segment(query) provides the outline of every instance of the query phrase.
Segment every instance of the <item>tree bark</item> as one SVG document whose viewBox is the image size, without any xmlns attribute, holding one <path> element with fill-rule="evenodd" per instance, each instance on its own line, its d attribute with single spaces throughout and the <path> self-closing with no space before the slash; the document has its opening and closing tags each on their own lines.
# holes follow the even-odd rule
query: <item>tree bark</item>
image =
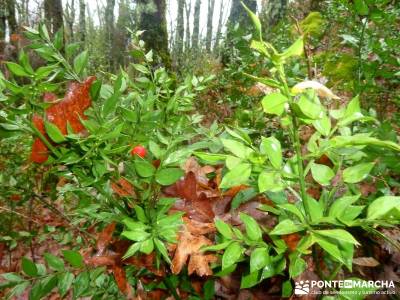
<svg viewBox="0 0 400 300">
<path fill-rule="evenodd" d="M 184 4 L 185 0 L 178 0 L 178 9 L 177 20 L 176 37 L 175 48 L 176 46 L 177 55 L 179 56 L 182 54 L 183 50 L 184 29 Z"/>
<path fill-rule="evenodd" d="M 115 58 L 117 66 L 125 66 L 126 59 L 129 55 L 126 55 L 126 51 L 129 37 L 128 33 L 127 28 L 131 28 L 134 26 L 131 22 L 130 16 L 131 14 L 130 7 L 126 0 L 120 0 L 119 5 L 119 11 L 118 16 L 117 25 L 115 29 L 115 35 L 114 48 L 119 50 L 114 52 L 115 54 Z"/>
<path fill-rule="evenodd" d="M 229 26 L 233 26 L 237 23 L 239 23 L 240 28 L 244 30 L 251 28 L 253 28 L 253 25 L 249 16 L 247 12 L 241 4 L 242 1 L 251 11 L 256 12 L 257 8 L 257 1 L 255 0 L 242 0 L 244 1 L 236 0 L 232 0 L 231 9 L 229 19 Z"/>
<path fill-rule="evenodd" d="M 277 0 L 273 1 L 268 1 L 268 2 L 265 9 L 265 14 L 267 22 L 266 23 L 268 24 L 265 24 L 268 30 L 269 29 L 275 26 L 282 19 L 285 14 L 288 2 L 288 0 Z"/>
<path fill-rule="evenodd" d="M 185 6 L 186 20 L 185 39 L 185 44 L 186 52 L 189 48 L 190 49 L 191 36 L 190 31 L 190 18 L 192 6 L 192 2 L 191 1 L 185 1 Z M 187 3 L 189 2 L 189 4 Z"/>
<path fill-rule="evenodd" d="M 224 1 L 221 1 L 220 6 L 220 15 L 218 21 L 217 31 L 216 34 L 216 38 L 214 46 L 214 52 L 216 52 L 219 45 L 219 44 L 221 37 L 222 27 L 224 19 L 225 14 L 224 13 L 225 8 L 224 3 Z"/>
<path fill-rule="evenodd" d="M 17 27 L 18 27 L 16 19 L 16 11 L 15 7 L 16 5 L 15 0 L 5 0 L 7 1 L 8 15 L 7 21 L 8 21 L 9 30 L 10 36 L 15 33 L 17 32 Z"/>
<path fill-rule="evenodd" d="M 199 46 L 199 42 L 200 24 L 200 14 L 201 0 L 196 0 L 195 4 L 194 13 L 194 20 L 192 40 L 192 47 L 194 48 L 198 48 Z"/>
<path fill-rule="evenodd" d="M 208 0 L 208 9 L 207 26 L 206 45 L 207 52 L 211 50 L 211 46 L 213 33 L 213 19 L 215 3 L 215 0 Z"/>
<path fill-rule="evenodd" d="M 86 5 L 85 0 L 79 0 L 79 39 L 84 45 L 86 38 L 86 18 L 85 14 L 86 10 Z"/>
<path fill-rule="evenodd" d="M 46 23 L 50 34 L 53 35 L 63 26 L 63 14 L 62 1 L 60 0 L 44 0 L 44 6 Z"/>
<path fill-rule="evenodd" d="M 114 14 L 115 0 L 107 0 L 106 4 L 105 13 L 105 26 L 106 44 L 106 48 L 108 64 L 110 70 L 113 70 L 113 53 L 112 49 L 113 49 L 114 32 Z"/>
<path fill-rule="evenodd" d="M 140 15 L 139 30 L 145 30 L 142 36 L 148 50 L 152 49 L 161 59 L 162 64 L 167 68 L 171 68 L 171 61 L 170 54 L 168 48 L 168 37 L 166 15 L 166 0 L 138 0 L 138 3 L 141 14 Z"/>
</svg>

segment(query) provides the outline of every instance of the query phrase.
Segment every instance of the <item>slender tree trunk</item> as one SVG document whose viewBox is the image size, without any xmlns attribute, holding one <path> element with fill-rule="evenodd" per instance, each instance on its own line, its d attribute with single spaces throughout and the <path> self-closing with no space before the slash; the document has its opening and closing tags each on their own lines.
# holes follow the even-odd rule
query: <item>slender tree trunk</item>
<svg viewBox="0 0 400 300">
<path fill-rule="evenodd" d="M 51 35 L 54 35 L 63 25 L 63 14 L 62 1 L 60 0 L 44 0 L 44 4 L 45 18 L 48 29 Z"/>
<path fill-rule="evenodd" d="M 265 10 L 267 25 L 266 27 L 269 29 L 274 26 L 282 19 L 285 14 L 288 2 L 288 0 L 276 0 L 274 1 L 268 1 Z"/>
<path fill-rule="evenodd" d="M 5 36 L 6 38 L 6 19 L 7 21 L 8 12 L 7 7 L 5 2 L 0 2 L 0 44 L 4 44 Z M 1 52 L 4 50 L 0 48 Z"/>
<path fill-rule="evenodd" d="M 85 18 L 86 5 L 85 0 L 79 0 L 79 40 L 84 44 L 85 43 L 86 35 L 86 16 Z M 84 48 L 83 44 L 82 46 Z"/>
<path fill-rule="evenodd" d="M 114 25 L 114 14 L 115 0 L 107 0 L 105 11 L 105 26 L 106 44 L 106 48 L 108 64 L 110 70 L 113 70 L 113 48 L 114 32 L 115 34 Z"/>
<path fill-rule="evenodd" d="M 7 1 L 8 17 L 7 19 L 8 23 L 10 36 L 15 33 L 17 32 L 17 28 L 16 13 L 16 7 L 15 9 L 16 4 L 15 0 L 5 0 Z"/>
<path fill-rule="evenodd" d="M 117 66 L 125 66 L 125 58 L 129 55 L 126 55 L 126 50 L 128 42 L 128 33 L 127 28 L 132 28 L 131 20 L 130 17 L 131 13 L 129 5 L 126 0 L 120 0 L 119 5 L 119 11 L 118 16 L 117 25 L 115 29 L 115 35 L 114 48 L 119 50 L 115 51 L 115 55 L 116 61 Z"/>
<path fill-rule="evenodd" d="M 221 36 L 222 29 L 222 25 L 224 20 L 224 9 L 225 11 L 224 1 L 221 1 L 220 6 L 220 14 L 219 16 L 217 30 L 216 34 L 216 38 L 214 46 L 214 52 L 216 52 L 217 48 L 218 48 Z"/>
<path fill-rule="evenodd" d="M 201 0 L 196 0 L 194 10 L 194 19 L 192 41 L 192 47 L 194 48 L 198 48 L 199 46 L 199 42 L 200 24 L 200 14 Z"/>
<path fill-rule="evenodd" d="M 241 29 L 246 29 L 244 30 L 251 28 L 252 25 L 251 20 L 247 12 L 241 4 L 242 1 L 251 11 L 256 12 L 257 8 L 257 1 L 255 0 L 242 0 L 244 1 L 236 0 L 232 0 L 231 9 L 229 18 L 229 22 L 232 27 L 235 23 L 239 23 Z M 276 1 L 278 0 L 273 0 Z"/>
<path fill-rule="evenodd" d="M 206 46 L 207 51 L 209 51 L 211 50 L 211 46 L 213 33 L 213 19 L 215 3 L 215 0 L 208 0 L 208 8 L 207 27 Z"/>
<path fill-rule="evenodd" d="M 183 50 L 184 29 L 184 4 L 185 0 L 178 0 L 178 11 L 177 18 L 176 37 L 176 42 L 175 42 L 177 53 L 178 59 L 181 54 L 182 54 Z"/>
<path fill-rule="evenodd" d="M 74 28 L 73 28 L 75 20 L 75 1 L 73 0 L 70 1 L 72 2 L 67 2 L 65 15 L 65 19 L 68 29 L 69 39 L 67 39 L 71 42 L 75 41 L 74 40 Z"/>
<path fill-rule="evenodd" d="M 185 6 L 186 20 L 185 39 L 185 45 L 186 51 L 190 49 L 191 36 L 190 35 L 190 18 L 192 6 L 192 2 L 189 0 L 189 1 L 185 1 Z M 189 4 L 187 3 L 189 2 Z"/>
<path fill-rule="evenodd" d="M 168 34 L 167 30 L 166 9 L 166 0 L 138 0 L 138 5 L 140 5 L 141 17 L 140 15 L 139 30 L 145 30 L 142 37 L 146 44 L 147 49 L 153 49 L 157 55 L 161 58 L 161 61 L 166 68 L 171 68 L 171 60 L 168 48 Z"/>
</svg>

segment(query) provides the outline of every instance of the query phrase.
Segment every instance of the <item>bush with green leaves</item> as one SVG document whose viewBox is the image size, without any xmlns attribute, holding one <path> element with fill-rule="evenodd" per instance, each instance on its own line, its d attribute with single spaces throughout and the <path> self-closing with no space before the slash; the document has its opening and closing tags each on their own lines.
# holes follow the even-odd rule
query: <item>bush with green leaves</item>
<svg viewBox="0 0 400 300">
<path fill-rule="evenodd" d="M 330 89 L 315 81 L 305 81 L 289 86 L 285 71 L 285 63 L 303 54 L 303 38 L 301 37 L 283 52 L 279 52 L 271 44 L 260 39 L 252 40 L 251 47 L 263 56 L 272 76 L 267 78 L 255 78 L 260 82 L 276 89 L 261 100 L 265 114 L 278 116 L 282 127 L 286 129 L 291 139 L 290 147 L 285 153 L 280 141 L 272 135 L 254 142 L 243 129 L 232 130 L 228 128 L 220 140 L 227 154 L 199 152 L 195 153 L 202 161 L 212 164 L 224 162 L 226 168 L 220 186 L 225 189 L 240 185 L 248 185 L 247 193 L 242 193 L 232 208 L 254 197 L 258 193 L 265 194 L 273 201 L 274 205 L 263 205 L 261 209 L 278 217 L 278 224 L 272 228 L 260 228 L 254 219 L 245 215 L 240 216 L 246 227 L 246 235 L 219 220 L 215 224 L 222 237 L 222 242 L 206 249 L 216 251 L 223 250 L 221 272 L 229 273 L 233 271 L 238 261 L 249 260 L 248 272 L 242 276 L 242 287 L 253 286 L 269 276 L 280 274 L 285 268 L 286 262 L 282 255 L 289 250 L 288 263 L 289 277 L 294 278 L 305 272 L 307 265 L 303 257 L 312 253 L 320 279 L 333 279 L 344 266 L 351 272 L 354 252 L 354 247 L 360 246 L 360 242 L 353 236 L 353 232 L 364 231 L 382 237 L 376 226 L 395 226 L 399 224 L 400 196 L 394 195 L 389 191 L 373 199 L 362 197 L 359 184 L 369 178 L 377 165 L 378 161 L 366 161 L 368 148 L 376 147 L 383 148 L 399 157 L 400 147 L 398 143 L 377 139 L 361 125 L 366 122 L 379 123 L 376 119 L 366 114 L 360 107 L 359 98 L 355 96 L 344 108 L 330 109 L 324 104 L 338 98 Z M 290 251 L 281 236 L 296 234 L 301 238 L 295 250 Z M 322 249 L 324 258 L 331 261 L 326 272 L 321 271 L 317 250 Z M 313 127 L 313 134 L 306 140 L 300 138 L 300 126 Z M 306 190 L 316 184 L 322 187 L 321 195 L 317 200 Z M 250 13 L 261 38 L 261 25 L 256 16 Z M 272 242 L 267 245 L 261 237 L 266 233 Z M 288 195 L 295 200 L 288 201 Z"/>
</svg>

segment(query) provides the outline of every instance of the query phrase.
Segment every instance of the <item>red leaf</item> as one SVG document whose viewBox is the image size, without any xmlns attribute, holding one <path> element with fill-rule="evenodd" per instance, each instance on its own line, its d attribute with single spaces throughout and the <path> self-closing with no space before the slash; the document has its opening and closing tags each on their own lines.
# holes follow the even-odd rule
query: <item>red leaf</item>
<svg viewBox="0 0 400 300">
<path fill-rule="evenodd" d="M 43 163 L 47 160 L 49 155 L 49 151 L 46 146 L 42 141 L 41 139 L 37 138 L 35 138 L 32 147 L 30 158 L 31 161 L 37 163 Z M 39 116 L 38 115 L 34 115 L 32 119 L 32 121 L 34 125 L 38 130 L 41 133 L 45 136 L 45 130 L 44 123 L 43 119 Z"/>
<path fill-rule="evenodd" d="M 117 182 L 113 182 L 111 183 L 111 187 L 115 193 L 122 197 L 129 196 L 134 196 L 135 194 L 132 184 L 127 180 L 124 178 L 120 178 Z"/>
<path fill-rule="evenodd" d="M 97 244 L 96 242 L 96 247 L 98 251 L 98 255 L 102 255 L 109 244 L 112 238 L 113 233 L 115 229 L 116 223 L 114 222 L 105 227 L 101 233 L 99 234 Z"/>
<path fill-rule="evenodd" d="M 126 295 L 129 298 L 127 299 L 132 299 L 133 292 L 132 288 L 128 282 L 127 280 L 125 271 L 121 265 L 115 265 L 112 270 L 113 270 L 114 277 L 118 287 L 122 293 Z"/>
</svg>

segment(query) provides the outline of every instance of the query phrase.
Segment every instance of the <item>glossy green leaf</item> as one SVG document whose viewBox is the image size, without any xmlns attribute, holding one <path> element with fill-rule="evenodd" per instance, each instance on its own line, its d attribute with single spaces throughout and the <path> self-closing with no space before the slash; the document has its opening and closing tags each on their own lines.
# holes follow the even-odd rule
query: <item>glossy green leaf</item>
<svg viewBox="0 0 400 300">
<path fill-rule="evenodd" d="M 64 269 L 64 264 L 63 260 L 58 257 L 53 255 L 54 254 L 46 253 L 44 255 L 45 260 L 50 268 L 56 271 L 63 271 Z"/>
<path fill-rule="evenodd" d="M 262 193 L 268 191 L 275 192 L 279 191 L 283 189 L 282 181 L 279 173 L 275 172 L 264 171 L 262 172 L 261 172 L 258 178 L 258 184 L 259 192 Z"/>
<path fill-rule="evenodd" d="M 64 257 L 66 261 L 70 263 L 72 267 L 79 268 L 83 266 L 83 258 L 79 252 L 78 251 L 70 250 L 63 250 L 62 252 Z"/>
<path fill-rule="evenodd" d="M 221 188 L 227 188 L 247 183 L 251 173 L 251 165 L 247 163 L 241 163 L 225 174 L 221 182 L 220 187 Z"/>
<path fill-rule="evenodd" d="M 85 50 L 77 56 L 74 60 L 74 70 L 77 74 L 81 74 L 85 68 L 87 64 L 89 56 L 88 57 L 88 52 L 89 51 Z"/>
<path fill-rule="evenodd" d="M 260 146 L 261 152 L 267 154 L 268 158 L 270 161 L 273 167 L 277 169 L 280 169 L 282 165 L 282 151 L 280 142 L 274 137 L 273 136 L 266 138 L 262 137 L 262 140 Z"/>
<path fill-rule="evenodd" d="M 264 112 L 268 114 L 271 114 L 280 116 L 284 112 L 285 106 L 285 105 L 288 101 L 287 97 L 286 97 L 280 93 L 271 93 L 267 95 L 265 95 L 261 102 Z"/>
<path fill-rule="evenodd" d="M 60 130 L 56 125 L 50 122 L 45 121 L 45 126 L 46 132 L 53 142 L 57 143 L 61 143 L 67 140 Z"/>
<path fill-rule="evenodd" d="M 27 275 L 32 277 L 37 276 L 38 272 L 38 270 L 35 264 L 29 259 L 25 257 L 22 258 L 22 264 L 21 262 L 23 272 Z"/>
<path fill-rule="evenodd" d="M 254 241 L 261 240 L 262 236 L 262 232 L 260 227 L 257 222 L 254 218 L 246 214 L 242 213 L 239 214 L 240 218 L 244 224 L 246 229 L 246 233 L 249 238 Z"/>
<path fill-rule="evenodd" d="M 304 225 L 296 224 L 291 220 L 289 219 L 285 219 L 276 225 L 273 230 L 268 234 L 273 235 L 283 235 L 290 234 L 292 233 L 301 231 L 305 229 Z"/>
<path fill-rule="evenodd" d="M 15 75 L 22 77 L 26 77 L 30 76 L 28 72 L 21 66 L 20 65 L 13 62 L 7 62 L 5 63 L 8 69 Z"/>
<path fill-rule="evenodd" d="M 313 125 L 318 132 L 325 136 L 327 136 L 330 134 L 331 128 L 331 122 L 330 118 L 326 115 L 325 115 L 320 119 L 318 119 L 313 121 Z"/>
<path fill-rule="evenodd" d="M 147 255 L 154 251 L 154 244 L 152 239 L 150 238 L 142 242 L 140 248 L 140 252 L 147 254 Z"/>
<path fill-rule="evenodd" d="M 375 164 L 374 162 L 370 163 L 364 163 L 360 164 L 344 169 L 343 174 L 343 180 L 348 183 L 357 183 L 365 179 L 369 174 L 373 168 Z"/>
<path fill-rule="evenodd" d="M 149 161 L 139 159 L 135 161 L 135 168 L 140 177 L 150 177 L 154 175 L 156 170 L 156 169 Z"/>
<path fill-rule="evenodd" d="M 329 185 L 335 174 L 332 169 L 325 165 L 313 163 L 311 167 L 311 173 L 314 180 L 320 184 L 324 186 Z"/>
<path fill-rule="evenodd" d="M 69 272 L 65 272 L 58 275 L 58 281 L 57 285 L 60 296 L 63 297 L 67 294 L 68 291 L 71 287 L 74 280 L 74 276 L 73 274 Z"/>
<path fill-rule="evenodd" d="M 374 220 L 382 217 L 391 211 L 391 210 L 395 208 L 400 209 L 400 196 L 384 196 L 376 199 L 368 206 L 367 219 L 372 220 Z"/>
<path fill-rule="evenodd" d="M 232 239 L 233 238 L 233 234 L 231 226 L 226 223 L 223 221 L 219 219 L 216 219 L 214 223 L 219 233 L 223 235 L 224 237 L 228 239 Z"/>
<path fill-rule="evenodd" d="M 241 3 L 249 15 L 252 20 L 253 23 L 256 29 L 256 30 L 258 37 L 256 37 L 260 40 L 262 40 L 262 29 L 260 20 L 255 13 L 253 13 L 242 1 Z"/>
<path fill-rule="evenodd" d="M 250 256 L 250 272 L 252 273 L 259 270 L 263 269 L 267 264 L 271 263 L 271 259 L 269 255 L 268 250 L 267 248 L 257 248 L 252 251 L 252 252 Z"/>
<path fill-rule="evenodd" d="M 335 240 L 353 244 L 356 245 L 360 245 L 354 238 L 350 233 L 345 230 L 341 229 L 328 229 L 324 230 L 315 230 L 314 233 L 328 237 Z"/>
<path fill-rule="evenodd" d="M 253 152 L 253 150 L 242 143 L 238 141 L 230 139 L 221 139 L 221 141 L 225 149 L 232 153 L 236 156 L 240 158 L 246 158 L 250 155 L 249 154 Z"/>
<path fill-rule="evenodd" d="M 243 250 L 241 246 L 238 242 L 233 242 L 226 248 L 222 257 L 222 270 L 226 269 L 230 267 L 236 263 L 240 258 L 242 254 Z"/>
<path fill-rule="evenodd" d="M 174 183 L 181 178 L 184 174 L 183 170 L 179 168 L 162 168 L 164 169 L 157 170 L 156 175 L 155 177 L 157 182 L 162 185 L 166 186 L 170 185 Z"/>
<path fill-rule="evenodd" d="M 305 260 L 300 257 L 300 253 L 297 252 L 293 252 L 293 253 L 289 255 L 290 262 L 289 267 L 289 274 L 291 278 L 294 278 L 298 276 L 304 272 L 307 267 L 307 262 L 306 264 Z"/>
</svg>

